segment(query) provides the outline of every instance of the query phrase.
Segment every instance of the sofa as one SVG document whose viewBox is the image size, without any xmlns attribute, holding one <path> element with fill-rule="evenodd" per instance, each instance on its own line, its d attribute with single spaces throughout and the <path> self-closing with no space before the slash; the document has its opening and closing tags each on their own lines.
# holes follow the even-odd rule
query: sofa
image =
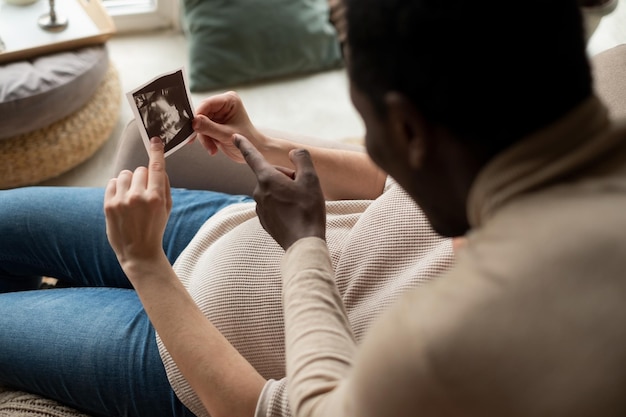
<svg viewBox="0 0 626 417">
<path fill-rule="evenodd" d="M 193 142 L 167 159 L 167 169 L 172 186 L 199 189 L 210 189 L 227 192 L 249 194 L 254 186 L 254 179 L 248 167 L 242 164 L 236 164 L 222 156 L 209 157 L 199 143 Z M 626 44 L 611 48 L 593 57 L 592 62 L 597 93 L 608 105 L 612 118 L 626 118 Z M 0 387 L 0 417 L 18 416 L 23 417 L 89 417 L 75 410 L 63 406 L 53 401 L 32 394 Z M 131 169 L 147 162 L 147 155 L 134 121 L 130 121 L 118 146 L 115 163 L 115 171 L 118 172 L 122 169 Z M 296 136 L 297 141 L 332 147 L 347 147 L 357 150 L 364 149 L 359 145 L 353 145 L 332 141 L 320 141 L 306 136 Z M 268 134 L 282 134 L 267 129 Z"/>
</svg>

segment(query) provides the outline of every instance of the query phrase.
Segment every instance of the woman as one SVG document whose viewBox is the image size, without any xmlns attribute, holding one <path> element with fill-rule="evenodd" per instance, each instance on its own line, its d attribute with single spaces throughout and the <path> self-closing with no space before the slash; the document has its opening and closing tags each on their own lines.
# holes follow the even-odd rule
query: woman
<svg viewBox="0 0 626 417">
<path fill-rule="evenodd" d="M 106 189 L 107 232 L 117 253 L 108 245 L 102 208 L 105 191 L 98 189 L 29 188 L 0 192 L 1 286 L 17 289 L 45 274 L 57 277 L 74 288 L 0 294 L 0 314 L 9 319 L 0 321 L 0 383 L 50 397 L 93 415 L 213 415 L 290 415 L 286 388 L 280 269 L 282 250 L 260 225 L 251 197 L 172 188 L 165 199 L 149 199 L 136 210 L 125 205 L 143 198 L 121 196 L 149 182 L 164 192 L 169 190 L 161 144 L 153 142 L 151 167 L 122 172 Z M 447 268 L 452 261 L 451 242 L 434 234 L 422 213 L 405 193 L 391 181 L 362 152 L 310 147 L 318 170 L 328 210 L 328 239 L 338 273 L 337 277 L 357 341 L 363 337 L 372 321 L 406 289 L 417 287 Z M 244 134 L 276 165 L 289 166 L 289 152 L 302 145 L 285 139 L 265 135 L 252 125 L 238 96 L 231 92 L 206 99 L 198 108 L 193 129 L 211 154 L 219 150 L 240 163 L 244 159 L 231 140 L 234 133 Z M 177 334 L 156 334 L 147 314 L 155 313 L 146 301 L 154 298 L 158 305 L 172 310 L 155 314 L 171 323 Z M 166 257 L 148 261 L 149 270 L 140 270 L 136 257 L 155 252 Z M 204 175 L 237 175 L 237 171 L 213 172 L 207 165 Z M 139 291 L 134 291 L 128 278 L 137 274 L 148 279 L 131 281 Z M 118 238 L 133 232 L 134 244 Z M 248 172 L 248 166 L 239 163 L 235 168 Z M 213 377 L 205 378 L 210 367 Z"/>
</svg>

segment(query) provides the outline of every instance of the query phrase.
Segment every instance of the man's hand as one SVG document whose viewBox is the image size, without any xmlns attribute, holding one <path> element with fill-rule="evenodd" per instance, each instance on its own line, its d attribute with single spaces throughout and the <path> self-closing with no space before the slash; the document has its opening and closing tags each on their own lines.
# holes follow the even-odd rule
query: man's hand
<svg viewBox="0 0 626 417">
<path fill-rule="evenodd" d="M 122 171 L 117 178 L 110 179 L 105 192 L 104 209 L 106 216 L 106 230 L 109 241 L 123 269 L 144 261 L 151 262 L 164 256 L 162 246 L 163 234 L 172 206 L 169 181 L 165 169 L 165 161 L 162 141 L 158 138 L 152 138 L 149 153 L 149 168 L 139 167 L 133 172 L 126 170 Z"/>
<path fill-rule="evenodd" d="M 233 91 L 210 97 L 202 101 L 196 110 L 196 116 L 193 121 L 193 129 L 198 133 L 196 137 L 212 156 L 221 150 L 231 159 L 239 163 L 244 163 L 242 156 L 232 142 L 233 134 L 240 134 L 245 136 L 257 147 L 261 146 L 265 138 L 253 125 L 238 94 Z"/>
<path fill-rule="evenodd" d="M 295 167 L 295 171 L 285 168 L 272 166 L 252 144 L 245 137 L 235 134 L 234 141 L 244 158 L 255 174 L 258 182 L 254 192 L 254 197 L 257 203 L 257 213 L 261 223 L 267 232 L 286 250 L 297 240 L 306 237 L 318 237 L 325 240 L 326 214 L 324 197 L 312 162 L 309 153 L 305 150 L 300 149 L 291 151 L 289 155 L 291 161 Z"/>
</svg>

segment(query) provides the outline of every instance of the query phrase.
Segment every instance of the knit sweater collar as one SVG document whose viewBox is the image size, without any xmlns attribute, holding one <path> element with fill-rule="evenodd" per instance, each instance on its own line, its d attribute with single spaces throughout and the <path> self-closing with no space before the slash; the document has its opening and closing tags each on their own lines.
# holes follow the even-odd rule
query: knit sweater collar
<svg viewBox="0 0 626 417">
<path fill-rule="evenodd" d="M 593 167 L 604 163 L 604 159 L 616 148 L 623 147 L 625 136 L 610 134 L 611 126 L 606 108 L 597 97 L 591 97 L 585 101 L 561 119 L 543 130 L 525 139 L 498 155 L 482 169 L 471 188 L 468 199 L 468 217 L 472 229 L 481 226 L 501 208 L 517 196 L 547 187 L 557 181 L 574 177 Z"/>
</svg>

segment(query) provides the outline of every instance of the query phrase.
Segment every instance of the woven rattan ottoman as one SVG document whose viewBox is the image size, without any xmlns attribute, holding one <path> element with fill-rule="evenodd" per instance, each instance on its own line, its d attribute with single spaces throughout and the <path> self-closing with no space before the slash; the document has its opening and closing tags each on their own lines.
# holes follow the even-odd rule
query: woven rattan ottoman
<svg viewBox="0 0 626 417">
<path fill-rule="evenodd" d="M 88 159 L 107 141 L 118 121 L 121 103 L 121 90 L 117 71 L 109 60 L 106 46 L 100 45 L 40 57 L 27 61 L 14 62 L 0 66 L 0 189 L 31 185 L 57 176 L 75 167 Z"/>
</svg>

